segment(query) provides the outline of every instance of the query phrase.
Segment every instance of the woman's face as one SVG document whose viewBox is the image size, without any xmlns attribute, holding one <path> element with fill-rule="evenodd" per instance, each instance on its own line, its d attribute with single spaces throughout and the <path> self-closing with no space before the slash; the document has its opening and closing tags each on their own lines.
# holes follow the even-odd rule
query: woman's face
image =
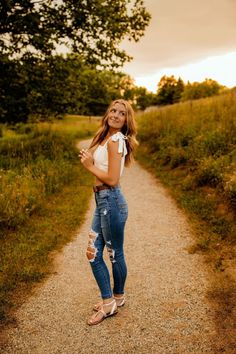
<svg viewBox="0 0 236 354">
<path fill-rule="evenodd" d="M 110 109 L 109 113 L 108 114 L 108 120 L 107 120 L 109 127 L 114 129 L 121 130 L 121 129 L 126 121 L 127 115 L 126 109 L 124 105 L 121 103 L 115 103 Z"/>
</svg>

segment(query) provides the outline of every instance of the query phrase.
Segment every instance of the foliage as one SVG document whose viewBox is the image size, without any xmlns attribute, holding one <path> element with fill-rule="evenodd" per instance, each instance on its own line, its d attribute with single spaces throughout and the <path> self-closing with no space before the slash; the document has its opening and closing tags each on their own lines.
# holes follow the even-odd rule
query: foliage
<svg viewBox="0 0 236 354">
<path fill-rule="evenodd" d="M 26 124 L 21 123 L 11 127 L 4 125 L 2 130 L 3 134 L 0 140 L 0 320 L 7 322 L 10 318 L 9 312 L 24 301 L 34 283 L 41 280 L 50 270 L 51 259 L 50 252 L 60 248 L 74 236 L 76 230 L 82 221 L 91 195 L 92 176 L 84 170 L 78 159 L 78 152 L 74 142 L 79 138 L 87 138 L 97 130 L 99 118 L 66 116 L 63 120 L 58 121 L 54 120 L 50 123 Z"/>
<path fill-rule="evenodd" d="M 41 209 L 42 205 L 48 197 L 48 196 L 60 191 L 64 185 L 71 183 L 75 179 L 74 171 L 74 167 L 78 162 L 78 151 L 75 146 L 74 139 L 80 137 L 86 137 L 90 135 L 90 124 L 93 132 L 98 127 L 87 120 L 86 126 L 81 120 L 81 123 L 78 119 L 73 122 L 71 129 L 67 129 L 68 123 L 60 124 L 43 125 L 34 124 L 26 125 L 24 130 L 22 124 L 17 126 L 15 132 L 22 135 L 14 135 L 10 138 L 3 139 L 0 143 L 0 230 L 5 227 L 15 227 L 28 220 L 29 216 Z M 72 120 L 68 120 L 69 124 Z M 73 132 L 77 131 L 77 135 Z"/>
<path fill-rule="evenodd" d="M 222 170 L 219 165 L 219 161 L 214 159 L 213 157 L 207 157 L 209 158 L 205 158 L 199 166 L 197 170 L 194 179 L 195 184 L 196 182 L 196 186 L 202 186 L 207 185 L 215 188 L 220 185 L 223 181 L 223 175 Z"/>
<path fill-rule="evenodd" d="M 28 89 L 26 84 L 27 80 L 24 70 L 22 70 L 22 64 L 18 61 L 10 61 L 6 56 L 2 56 L 0 62 L 0 72 L 5 74 L 0 76 L 0 91 L 1 99 L 0 116 L 1 122 L 22 121 L 26 121 L 29 113 L 29 110 L 27 106 L 27 102 L 26 98 Z"/>
<path fill-rule="evenodd" d="M 85 64 L 81 57 L 74 55 L 68 55 L 67 57 L 59 56 L 49 57 L 45 60 L 36 59 L 31 57 L 25 58 L 24 62 L 5 60 L 2 64 L 2 68 L 6 75 L 1 77 L 0 81 L 0 85 L 2 93 L 2 109 L 1 120 L 5 122 L 17 122 L 26 121 L 31 115 L 49 119 L 50 116 L 59 116 L 67 113 L 93 115 L 100 115 L 104 113 L 106 108 L 112 100 L 118 97 L 124 96 L 130 85 L 130 77 L 120 72 L 109 70 L 99 70 L 92 66 Z"/>
<path fill-rule="evenodd" d="M 177 81 L 174 76 L 166 77 L 168 76 L 164 75 L 158 84 L 157 99 L 157 104 L 162 105 L 172 104 L 180 101 L 181 96 L 184 89 L 184 84 L 182 79 L 180 78 L 179 77 Z"/>
<path fill-rule="evenodd" d="M 81 165 L 74 166 L 72 171 L 73 173 L 73 178 L 68 185 L 61 188 L 59 192 L 48 197 L 41 202 L 40 208 L 34 211 L 27 220 L 17 220 L 17 225 L 0 230 L 0 318 L 0 322 L 6 323 L 12 320 L 12 315 L 17 306 L 21 305 L 31 293 L 31 288 L 35 283 L 40 281 L 51 272 L 52 253 L 59 249 L 74 237 L 77 229 L 82 223 L 91 195 L 92 176 L 84 170 Z M 22 184 L 21 193 L 25 191 L 25 184 Z M 28 180 L 30 186 L 33 181 Z"/>
<path fill-rule="evenodd" d="M 32 212 L 38 209 L 47 195 L 54 193 L 60 190 L 64 184 L 69 183 L 73 176 L 73 164 L 69 161 L 76 158 L 76 153 L 70 146 L 71 142 L 67 141 L 63 142 L 55 133 L 52 134 L 47 134 L 34 138 L 6 141 L 1 146 L 1 159 L 0 164 L 2 169 L 0 176 L 1 180 L 0 189 L 0 226 L 6 225 L 11 226 L 15 226 L 26 220 L 30 216 Z"/>
<path fill-rule="evenodd" d="M 47 117 L 51 115 L 61 115 L 65 113 L 94 114 L 100 114 L 120 90 L 120 79 L 124 74 L 109 72 L 101 73 L 101 67 L 117 68 L 132 58 L 124 51 L 119 48 L 120 43 L 125 39 L 137 41 L 142 37 L 150 19 L 150 14 L 146 11 L 142 0 L 94 1 L 49 0 L 41 1 L 29 0 L 16 2 L 7 0 L 2 0 L 0 7 L 0 15 L 2 20 L 0 26 L 1 39 L 0 44 L 0 71 L 5 73 L 0 78 L 0 93 L 1 97 L 0 118 L 2 122 L 14 123 L 19 122 L 26 122 L 31 114 Z M 60 48 L 69 53 L 67 59 L 56 55 Z M 73 52 L 76 56 L 70 56 Z"/>
<path fill-rule="evenodd" d="M 153 96 L 152 100 L 152 104 L 157 105 L 168 105 L 188 100 L 192 100 L 217 95 L 222 92 L 225 88 L 214 80 L 210 79 L 206 79 L 202 82 L 197 82 L 184 84 L 183 80 L 179 77 L 177 80 L 174 75 L 168 76 L 164 75 L 160 80 L 158 84 L 157 94 Z M 144 97 L 144 94 L 141 95 Z"/>
<path fill-rule="evenodd" d="M 14 1 L 2 0 L 0 10 L 1 20 L 0 32 L 2 36 L 0 43 L 1 52 L 12 58 L 16 56 L 21 57 L 25 54 L 47 56 L 54 53 L 58 45 L 66 46 L 68 50 L 83 55 L 87 63 L 97 64 L 112 64 L 117 66 L 121 65 L 130 58 L 123 50 L 119 49 L 119 45 L 124 38 L 131 40 L 138 41 L 144 33 L 144 31 L 150 20 L 150 14 L 146 11 L 142 0 L 136 0 L 133 2 L 126 0 L 113 1 L 111 0 L 97 1 L 43 0 L 45 1 L 25 0 Z"/>
<path fill-rule="evenodd" d="M 210 79 L 205 79 L 202 83 L 196 82 L 190 83 L 188 82 L 185 86 L 182 95 L 182 101 L 196 99 L 213 96 L 219 94 L 220 92 L 223 88 L 219 83 L 214 80 Z"/>
<path fill-rule="evenodd" d="M 222 238 L 226 237 L 235 241 L 234 235 L 236 230 L 235 219 L 235 177 L 236 157 L 235 153 L 236 137 L 236 109 L 235 92 L 231 91 L 222 95 L 190 102 L 181 103 L 166 107 L 159 108 L 154 111 L 139 116 L 139 139 L 143 147 L 140 151 L 144 161 L 147 155 L 148 163 L 158 175 L 162 176 L 165 183 L 169 182 L 185 205 L 201 219 L 207 221 L 212 230 Z"/>
<path fill-rule="evenodd" d="M 229 201 L 234 207 L 236 210 L 236 174 L 233 175 L 229 173 L 229 175 L 225 175 L 224 178 L 224 193 L 226 197 Z"/>
<path fill-rule="evenodd" d="M 136 87 L 134 90 L 134 100 L 136 109 L 143 110 L 144 110 L 148 107 L 156 104 L 156 95 L 150 92 L 149 93 L 145 87 Z"/>
</svg>

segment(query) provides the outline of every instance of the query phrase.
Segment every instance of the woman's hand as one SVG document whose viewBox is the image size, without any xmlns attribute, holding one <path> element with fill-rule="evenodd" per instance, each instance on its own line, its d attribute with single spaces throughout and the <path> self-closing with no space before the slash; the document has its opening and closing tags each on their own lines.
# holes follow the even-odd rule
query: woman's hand
<svg viewBox="0 0 236 354">
<path fill-rule="evenodd" d="M 90 170 L 93 165 L 93 158 L 92 154 L 87 150 L 89 149 L 82 149 L 79 153 L 79 157 L 81 158 L 81 162 L 86 169 Z"/>
</svg>

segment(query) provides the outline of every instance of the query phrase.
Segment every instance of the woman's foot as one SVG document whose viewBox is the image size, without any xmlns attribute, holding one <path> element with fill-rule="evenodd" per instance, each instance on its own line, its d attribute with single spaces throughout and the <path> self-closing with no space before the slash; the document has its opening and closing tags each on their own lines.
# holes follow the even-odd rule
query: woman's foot
<svg viewBox="0 0 236 354">
<path fill-rule="evenodd" d="M 90 325 L 95 325 L 101 322 L 106 318 L 114 315 L 118 313 L 115 299 L 108 303 L 102 303 L 102 304 L 95 314 L 94 313 L 90 319 L 89 319 L 87 323 Z"/>
<path fill-rule="evenodd" d="M 125 298 L 124 296 L 120 297 L 114 296 L 114 298 L 116 301 L 116 303 L 117 307 L 121 307 L 124 306 L 125 302 Z M 102 301 L 98 302 L 98 303 L 94 305 L 93 310 L 95 311 L 99 311 L 102 305 L 103 305 L 103 301 Z"/>
<path fill-rule="evenodd" d="M 114 296 L 114 298 L 116 301 L 117 307 L 121 307 L 124 306 L 125 302 L 125 296 L 118 296 L 120 297 Z"/>
</svg>

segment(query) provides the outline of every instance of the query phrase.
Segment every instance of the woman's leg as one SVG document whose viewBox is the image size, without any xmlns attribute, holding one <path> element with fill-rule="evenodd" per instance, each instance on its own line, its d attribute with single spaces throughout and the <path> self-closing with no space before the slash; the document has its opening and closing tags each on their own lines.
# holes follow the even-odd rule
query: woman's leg
<svg viewBox="0 0 236 354">
<path fill-rule="evenodd" d="M 110 277 L 108 269 L 103 259 L 103 251 L 105 244 L 105 242 L 103 238 L 101 226 L 101 222 L 98 208 L 96 208 L 93 219 L 92 223 L 92 227 L 89 233 L 89 239 L 88 246 L 86 254 L 89 261 L 95 278 L 97 283 L 100 290 L 102 299 L 107 299 L 109 300 L 112 296 L 112 292 L 110 282 Z"/>
<path fill-rule="evenodd" d="M 101 322 L 105 317 L 115 315 L 117 312 L 117 305 L 115 299 L 112 298 L 112 292 L 110 282 L 110 276 L 106 265 L 103 259 L 103 251 L 105 243 L 102 233 L 101 226 L 101 221 L 100 214 L 98 208 L 96 208 L 92 224 L 92 228 L 89 234 L 89 241 L 87 251 L 87 256 L 90 262 L 91 267 L 96 280 L 101 292 L 101 296 L 103 300 L 99 307 L 98 311 L 88 320 L 88 325 L 95 325 Z"/>
<path fill-rule="evenodd" d="M 109 191 L 108 208 L 109 209 L 105 208 L 101 214 L 101 226 L 106 246 L 112 266 L 112 270 L 114 282 L 113 293 L 118 296 L 124 294 L 124 288 L 127 275 L 127 268 L 125 260 L 123 245 L 124 245 L 124 231 L 125 225 L 128 215 L 128 209 L 127 204 L 119 188 L 114 188 Z"/>
</svg>

